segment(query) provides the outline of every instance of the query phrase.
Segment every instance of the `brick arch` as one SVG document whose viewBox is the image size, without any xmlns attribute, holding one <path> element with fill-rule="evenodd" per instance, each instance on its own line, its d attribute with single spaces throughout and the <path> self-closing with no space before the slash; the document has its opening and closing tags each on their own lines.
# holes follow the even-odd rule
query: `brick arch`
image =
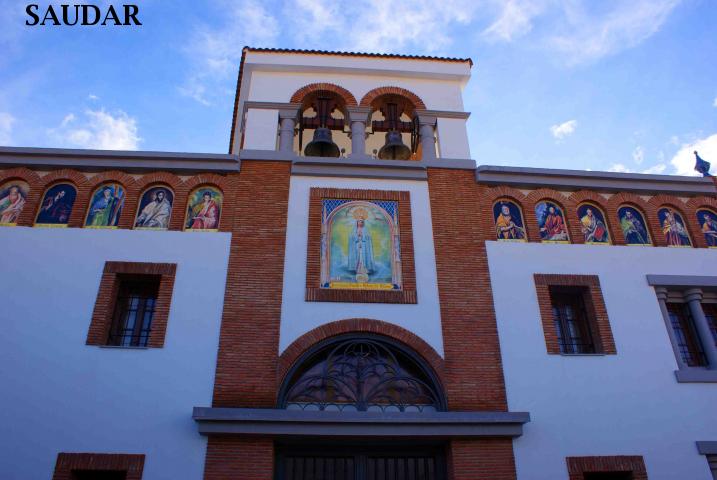
<svg viewBox="0 0 717 480">
<path fill-rule="evenodd" d="M 652 208 L 654 215 L 653 221 L 656 223 L 659 233 L 655 240 L 656 245 L 661 246 L 667 246 L 667 242 L 662 230 L 662 225 L 659 216 L 659 211 L 663 208 L 671 208 L 680 214 L 684 222 L 690 238 L 693 247 L 700 246 L 699 240 L 695 234 L 693 224 L 690 220 L 685 212 L 687 211 L 687 206 L 684 201 L 676 197 L 663 194 L 661 194 L 651 198 L 648 203 Z"/>
<path fill-rule="evenodd" d="M 574 242 L 574 236 L 570 226 L 575 222 L 570 222 L 568 211 L 570 204 L 570 199 L 560 192 L 552 189 L 542 188 L 530 192 L 529 194 L 525 196 L 524 209 L 525 220 L 528 230 L 529 237 L 534 239 L 540 243 L 541 238 L 535 211 L 535 206 L 542 201 L 548 201 L 557 205 L 562 209 L 564 221 L 570 237 L 569 241 Z"/>
<path fill-rule="evenodd" d="M 313 83 L 304 86 L 295 92 L 291 97 L 290 102 L 293 103 L 301 103 L 306 96 L 312 93 L 322 91 L 327 91 L 332 92 L 340 96 L 344 101 L 347 106 L 357 106 L 357 102 L 353 94 L 343 87 L 330 83 Z"/>
<path fill-rule="evenodd" d="M 215 174 L 200 174 L 191 177 L 184 182 L 184 186 L 189 193 L 196 188 L 203 185 L 212 185 L 220 189 L 223 193 L 227 190 L 228 182 L 227 178 L 223 176 Z"/>
<path fill-rule="evenodd" d="M 413 105 L 415 109 L 425 109 L 427 108 L 423 100 L 414 93 L 404 88 L 393 86 L 387 86 L 383 87 L 379 87 L 369 91 L 363 96 L 360 102 L 360 106 L 365 107 L 369 107 L 379 97 L 383 95 L 398 95 L 407 98 Z"/>
<path fill-rule="evenodd" d="M 698 210 L 708 210 L 717 215 L 717 199 L 709 197 L 701 197 L 694 197 L 687 203 L 688 211 L 687 215 L 688 215 L 692 218 L 684 220 L 687 222 L 696 222 L 697 235 L 692 240 L 695 245 L 704 248 L 709 247 L 702 231 L 700 222 L 696 214 Z"/>
<path fill-rule="evenodd" d="M 615 239 L 615 244 L 624 246 L 627 242 L 620 226 L 620 219 L 618 213 L 619 208 L 623 206 L 629 206 L 635 208 L 642 214 L 645 227 L 649 233 L 652 246 L 656 244 L 657 231 L 651 215 L 652 207 L 644 200 L 639 196 L 635 194 L 627 192 L 621 192 L 612 196 L 607 202 L 608 210 L 607 214 L 615 219 L 617 226 L 613 232 Z"/>
<path fill-rule="evenodd" d="M 0 171 L 0 187 L 6 183 L 13 180 L 19 180 L 27 183 L 29 188 L 25 203 L 21 212 L 16 221 L 16 225 L 21 226 L 31 226 L 34 219 L 34 214 L 42 192 L 41 181 L 41 177 L 34 171 L 24 167 L 16 167 Z"/>
<path fill-rule="evenodd" d="M 91 199 L 93 194 L 102 184 L 114 182 L 122 185 L 125 191 L 125 200 L 118 224 L 118 228 L 130 228 L 133 221 L 133 200 L 135 201 L 136 195 L 135 191 L 136 183 L 133 177 L 124 172 L 114 170 L 103 172 L 93 177 L 88 180 L 87 187 L 82 194 L 78 193 L 77 204 L 83 207 L 77 210 L 82 213 L 79 226 L 84 226 Z M 73 218 L 75 213 L 73 210 Z M 71 216 L 71 224 L 73 219 Z"/>
<path fill-rule="evenodd" d="M 304 353 L 314 345 L 329 338 L 348 333 L 371 333 L 386 336 L 403 344 L 422 357 L 433 370 L 445 395 L 444 366 L 444 360 L 429 344 L 413 333 L 401 327 L 384 321 L 362 318 L 355 318 L 331 322 L 318 327 L 306 333 L 290 344 L 278 358 L 277 373 L 277 391 L 280 389 L 289 370 Z"/>
<path fill-rule="evenodd" d="M 60 169 L 52 172 L 41 178 L 41 191 L 36 205 L 33 211 L 31 220 L 33 225 L 38 214 L 41 204 L 48 189 L 58 184 L 64 183 L 72 185 L 76 191 L 75 203 L 72 208 L 70 216 L 68 220 L 68 227 L 76 227 L 77 219 L 81 218 L 82 212 L 78 216 L 77 211 L 83 209 L 78 207 L 81 194 L 87 187 L 88 180 L 86 176 L 78 171 L 70 169 Z"/>
<path fill-rule="evenodd" d="M 607 206 L 607 200 L 596 192 L 585 190 L 579 190 L 570 195 L 569 199 L 573 205 L 571 213 L 576 221 L 573 223 L 575 232 L 570 231 L 575 237 L 575 243 L 584 243 L 584 236 L 580 228 L 581 224 L 577 210 L 580 205 L 584 203 L 588 203 L 593 205 L 601 211 L 605 222 L 611 244 L 615 244 L 615 240 L 614 231 Z"/>
<path fill-rule="evenodd" d="M 134 215 L 132 219 L 133 225 L 135 220 L 140 203 L 142 194 L 149 188 L 153 186 L 165 185 L 173 192 L 174 198 L 172 206 L 172 210 L 168 230 L 181 230 L 184 213 L 182 209 L 186 203 L 188 192 L 184 182 L 177 176 L 169 172 L 163 172 L 159 171 L 146 175 L 137 180 L 135 189 L 136 193 Z"/>
<path fill-rule="evenodd" d="M 491 210 L 489 211 L 493 225 L 495 225 L 495 216 L 493 212 L 493 208 L 496 202 L 505 199 L 515 204 L 519 209 L 521 213 L 524 228 L 526 236 L 525 240 L 529 242 L 531 237 L 527 223 L 528 222 L 524 206 L 525 199 L 525 195 L 517 189 L 505 186 L 498 186 L 487 190 L 485 193 L 485 197 L 489 200 Z"/>
</svg>

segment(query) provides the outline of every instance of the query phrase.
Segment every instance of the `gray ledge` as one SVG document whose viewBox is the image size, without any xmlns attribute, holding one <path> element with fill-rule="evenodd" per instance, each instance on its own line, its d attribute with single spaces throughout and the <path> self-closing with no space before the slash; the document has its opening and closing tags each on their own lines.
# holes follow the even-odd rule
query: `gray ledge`
<svg viewBox="0 0 717 480">
<path fill-rule="evenodd" d="M 296 156 L 292 165 L 292 175 L 317 176 L 333 176 L 354 178 L 376 178 L 410 180 L 427 180 L 426 168 L 416 161 L 404 160 L 380 160 L 367 156 L 354 156 L 349 158 L 301 157 Z"/>
<path fill-rule="evenodd" d="M 676 275 L 654 275 L 650 274 L 646 276 L 648 284 L 651 286 L 658 286 L 672 288 L 689 288 L 693 287 L 706 288 L 717 288 L 717 276 L 698 276 Z"/>
<path fill-rule="evenodd" d="M 487 436 L 496 437 L 517 437 L 522 435 L 523 425 L 531 420 L 528 412 L 440 412 L 406 413 L 300 411 L 277 409 L 226 408 L 194 407 L 193 418 L 198 424 L 199 433 L 203 435 L 220 434 L 286 436 L 374 437 L 451 438 L 459 437 L 470 438 Z"/>
<path fill-rule="evenodd" d="M 239 151 L 239 158 L 242 160 L 253 160 L 276 161 L 293 161 L 296 156 L 296 154 L 292 152 L 287 152 L 276 150 L 245 149 L 244 149 Z"/>
<path fill-rule="evenodd" d="M 565 189 L 571 190 L 588 189 L 608 191 L 627 191 L 648 193 L 652 194 L 663 193 L 677 195 L 713 195 L 717 192 L 717 188 L 710 178 L 679 176 L 585 171 L 579 170 L 553 169 L 518 167 L 479 166 L 476 171 L 476 180 L 480 183 L 495 185 L 509 185 L 528 188 L 550 187 L 558 190 Z"/>
<path fill-rule="evenodd" d="M 674 371 L 678 383 L 717 383 L 717 370 L 711 370 L 704 368 L 686 368 Z"/>
<path fill-rule="evenodd" d="M 717 455 L 717 441 L 697 441 L 696 444 L 699 453 L 703 455 Z"/>
<path fill-rule="evenodd" d="M 163 170 L 183 173 L 202 172 L 231 173 L 239 171 L 239 159 L 236 155 L 222 154 L 145 151 L 125 151 L 47 148 L 15 147 L 0 147 L 0 167 L 13 167 L 18 166 L 48 168 L 71 168 L 88 171 L 94 171 L 106 169 L 120 169 L 124 171 L 144 171 L 148 170 L 159 171 Z"/>
</svg>

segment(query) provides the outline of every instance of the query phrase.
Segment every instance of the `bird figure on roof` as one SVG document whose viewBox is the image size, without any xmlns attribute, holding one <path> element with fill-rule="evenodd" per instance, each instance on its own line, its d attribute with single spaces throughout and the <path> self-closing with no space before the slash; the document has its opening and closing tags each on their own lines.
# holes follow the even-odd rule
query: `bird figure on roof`
<svg viewBox="0 0 717 480">
<path fill-rule="evenodd" d="M 709 172 L 710 167 L 711 163 L 701 158 L 696 150 L 694 152 L 696 159 L 694 170 L 700 173 L 705 177 L 713 176 Z"/>
</svg>

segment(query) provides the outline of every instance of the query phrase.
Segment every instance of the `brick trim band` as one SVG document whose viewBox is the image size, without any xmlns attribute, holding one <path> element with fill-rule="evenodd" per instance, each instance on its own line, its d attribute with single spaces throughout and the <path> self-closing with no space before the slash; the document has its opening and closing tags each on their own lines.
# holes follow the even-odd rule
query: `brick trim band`
<svg viewBox="0 0 717 480">
<path fill-rule="evenodd" d="M 385 95 L 396 95 L 404 97 L 412 103 L 415 109 L 419 109 L 424 110 L 428 108 L 420 97 L 414 93 L 404 88 L 393 86 L 385 86 L 383 87 L 379 87 L 371 90 L 364 95 L 361 100 L 359 106 L 366 107 L 372 106 L 372 103 L 379 97 Z"/>
<path fill-rule="evenodd" d="M 126 480 L 141 480 L 142 476 L 145 459 L 145 454 L 111 454 L 89 453 L 59 453 L 57 459 L 52 480 L 71 480 L 74 478 L 73 471 L 81 470 L 86 471 L 114 471 L 126 473 Z"/>
<path fill-rule="evenodd" d="M 347 106 L 358 106 L 357 102 L 353 94 L 343 87 L 330 83 L 313 83 L 304 86 L 295 92 L 290 99 L 290 103 L 301 103 L 307 95 L 315 92 L 326 91 L 334 93 L 338 95 L 343 99 Z"/>
<path fill-rule="evenodd" d="M 422 357 L 434 371 L 439 381 L 443 384 L 444 362 L 440 355 L 425 341 L 413 333 L 397 325 L 378 320 L 363 318 L 352 318 L 328 323 L 318 327 L 306 333 L 294 341 L 283 351 L 279 357 L 277 369 L 277 388 L 282 384 L 288 371 L 301 356 L 314 345 L 332 337 L 349 333 L 372 333 L 385 336 L 402 343 Z"/>
<path fill-rule="evenodd" d="M 105 264 L 99 287 L 96 301 L 86 340 L 87 345 L 101 346 L 106 345 L 112 323 L 118 293 L 120 285 L 121 275 L 161 275 L 152 323 L 152 326 L 147 346 L 151 348 L 162 348 L 164 344 L 176 271 L 176 264 L 163 263 L 122 262 L 109 261 Z"/>
<path fill-rule="evenodd" d="M 310 189 L 309 213 L 309 223 L 307 249 L 306 286 L 305 300 L 315 302 L 387 303 L 414 304 L 418 302 L 417 298 L 410 200 L 410 193 L 405 191 L 365 190 L 355 189 L 314 188 Z M 321 276 L 321 268 L 322 200 L 327 198 L 353 200 L 389 200 L 398 202 L 398 217 L 400 241 L 402 291 L 367 290 L 345 290 L 320 288 Z"/>
<path fill-rule="evenodd" d="M 586 287 L 589 293 L 584 297 L 586 312 L 595 322 L 592 329 L 596 337 L 596 347 L 602 354 L 617 354 L 616 349 L 600 285 L 598 275 L 534 274 L 537 295 L 540 313 L 548 354 L 561 354 L 557 335 L 554 324 L 550 291 L 550 287 L 554 286 L 575 287 Z"/>
<path fill-rule="evenodd" d="M 648 478 L 643 456 L 587 456 L 585 457 L 566 457 L 566 462 L 569 476 L 569 480 L 584 480 L 584 473 L 619 472 L 628 472 L 632 474 L 633 480 L 647 480 Z"/>
</svg>

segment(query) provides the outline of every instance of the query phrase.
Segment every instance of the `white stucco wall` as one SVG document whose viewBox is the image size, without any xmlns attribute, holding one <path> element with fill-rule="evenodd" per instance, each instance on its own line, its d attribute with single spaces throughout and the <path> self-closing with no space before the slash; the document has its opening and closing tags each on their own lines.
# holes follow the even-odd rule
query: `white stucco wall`
<svg viewBox="0 0 717 480">
<path fill-rule="evenodd" d="M 518 478 L 536 480 L 568 479 L 565 461 L 566 456 L 615 455 L 643 455 L 650 480 L 711 480 L 705 457 L 698 454 L 695 445 L 697 440 L 717 440 L 717 384 L 678 384 L 673 373 L 677 366 L 653 287 L 647 285 L 645 274 L 688 275 L 716 275 L 717 257 L 714 251 L 703 249 L 677 249 L 642 247 L 554 245 L 487 242 L 490 268 L 509 407 L 511 411 L 529 411 L 532 419 L 526 426 L 524 435 L 514 441 Z M 564 356 L 547 354 L 533 278 L 533 273 L 578 274 L 598 274 L 617 350 L 617 355 L 596 356 Z"/>
<path fill-rule="evenodd" d="M 416 334 L 433 347 L 442 356 L 443 347 L 437 286 L 431 216 L 427 182 L 359 179 L 319 178 L 293 176 L 290 185 L 288 220 L 279 352 L 283 352 L 292 342 L 305 333 L 321 325 L 335 321 L 352 318 L 369 318 L 393 323 Z M 305 302 L 309 194 L 312 187 L 409 191 L 411 198 L 411 210 L 418 303 L 413 305 L 321 302 Z"/>
<path fill-rule="evenodd" d="M 0 477 L 4 480 L 51 479 L 58 452 L 145 453 L 144 479 L 202 479 L 206 441 L 191 418 L 192 406 L 207 406 L 211 404 L 230 238 L 231 234 L 135 231 L 120 230 L 46 229 L 17 227 L 0 229 L 0 242 L 3 252 L 0 258 L 0 319 L 4 340 L 0 352 L 0 423 L 3 433 L 0 443 Z M 164 349 L 117 349 L 84 345 L 104 264 L 107 260 L 177 263 L 177 269 Z"/>
<path fill-rule="evenodd" d="M 278 134 L 278 110 L 262 109 L 249 109 L 246 116 L 245 135 L 243 149 L 273 150 L 277 150 Z"/>
</svg>

